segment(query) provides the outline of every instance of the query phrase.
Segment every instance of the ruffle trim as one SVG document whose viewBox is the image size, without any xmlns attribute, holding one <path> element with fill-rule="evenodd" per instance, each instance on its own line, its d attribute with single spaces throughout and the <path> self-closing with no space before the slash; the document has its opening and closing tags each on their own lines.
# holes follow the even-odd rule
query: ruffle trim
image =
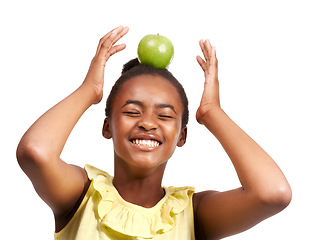
<svg viewBox="0 0 325 240">
<path fill-rule="evenodd" d="M 107 173 L 92 166 L 86 164 L 85 169 L 88 174 L 89 179 L 92 180 L 92 184 L 94 188 L 100 195 L 97 209 L 100 220 L 103 227 L 107 227 L 125 235 L 135 237 L 139 237 L 147 239 L 153 238 L 155 235 L 167 232 L 174 228 L 176 220 L 176 216 L 185 210 L 189 203 L 194 192 L 194 187 L 171 187 L 165 188 L 165 197 L 155 206 L 151 208 L 144 208 L 124 201 L 119 195 L 112 183 L 113 177 Z"/>
</svg>

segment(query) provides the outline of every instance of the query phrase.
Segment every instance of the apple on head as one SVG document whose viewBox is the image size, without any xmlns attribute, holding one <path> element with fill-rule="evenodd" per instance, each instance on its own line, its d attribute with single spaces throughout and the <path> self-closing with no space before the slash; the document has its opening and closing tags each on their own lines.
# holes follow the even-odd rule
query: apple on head
<svg viewBox="0 0 325 240">
<path fill-rule="evenodd" d="M 158 34 L 149 34 L 142 38 L 138 46 L 138 58 L 140 63 L 146 65 L 155 66 L 153 67 L 164 69 L 168 67 L 168 66 L 172 60 L 174 53 L 174 48 L 172 42 L 167 38 Z"/>
</svg>

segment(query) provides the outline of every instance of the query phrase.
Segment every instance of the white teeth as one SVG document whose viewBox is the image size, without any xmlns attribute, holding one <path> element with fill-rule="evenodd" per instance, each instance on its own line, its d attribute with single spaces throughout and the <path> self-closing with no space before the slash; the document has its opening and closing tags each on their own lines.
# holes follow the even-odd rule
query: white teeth
<svg viewBox="0 0 325 240">
<path fill-rule="evenodd" d="M 144 146 L 153 147 L 157 147 L 159 146 L 159 142 L 158 142 L 154 140 L 147 140 L 139 139 L 135 139 L 131 142 L 133 142 L 133 144 L 140 146 L 140 145 Z"/>
</svg>

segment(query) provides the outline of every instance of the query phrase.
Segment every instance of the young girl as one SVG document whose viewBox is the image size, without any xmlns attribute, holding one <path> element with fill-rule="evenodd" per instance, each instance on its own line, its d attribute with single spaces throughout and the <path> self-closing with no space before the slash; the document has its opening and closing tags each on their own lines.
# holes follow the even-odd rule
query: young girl
<svg viewBox="0 0 325 240">
<path fill-rule="evenodd" d="M 271 157 L 231 120 L 221 108 L 219 98 L 218 67 L 215 50 L 207 39 L 199 41 L 205 60 L 198 56 L 197 60 L 205 75 L 204 91 L 196 116 L 197 121 L 202 124 L 218 139 L 229 156 L 237 172 L 242 187 L 225 192 L 209 191 L 194 193 L 193 187 L 162 187 L 161 184 L 166 164 L 176 148 L 184 145 L 186 141 L 188 114 L 187 98 L 182 87 L 168 70 L 141 65 L 135 59 L 126 65 L 119 80 L 115 84 L 107 101 L 103 133 L 104 137 L 113 141 L 114 147 L 114 178 L 107 173 L 89 165 L 82 168 L 68 164 L 60 159 L 60 154 L 71 131 L 84 112 L 92 105 L 100 102 L 103 95 L 104 73 L 106 62 L 111 56 L 125 48 L 125 44 L 115 45 L 128 31 L 128 27 L 118 27 L 105 35 L 100 41 L 85 80 L 77 90 L 49 110 L 32 125 L 21 139 L 17 151 L 17 159 L 22 169 L 31 180 L 38 194 L 53 210 L 56 225 L 55 238 L 60 239 L 182 239 L 220 239 L 247 230 L 261 221 L 281 211 L 291 202 L 291 189 L 284 175 Z"/>
</svg>

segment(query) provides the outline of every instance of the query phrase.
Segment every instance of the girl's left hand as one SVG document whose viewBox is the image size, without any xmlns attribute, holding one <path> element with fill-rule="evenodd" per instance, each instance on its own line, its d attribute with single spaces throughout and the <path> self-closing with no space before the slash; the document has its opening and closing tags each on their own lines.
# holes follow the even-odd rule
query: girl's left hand
<svg viewBox="0 0 325 240">
<path fill-rule="evenodd" d="M 204 72 L 205 78 L 204 89 L 199 108 L 196 113 L 196 120 L 201 124 L 205 123 L 203 122 L 204 117 L 209 111 L 218 107 L 220 108 L 219 92 L 218 69 L 218 61 L 216 57 L 216 49 L 211 44 L 209 40 L 200 40 L 200 46 L 204 56 L 205 60 L 204 60 L 199 56 L 197 56 L 197 60 L 199 64 Z"/>
</svg>

